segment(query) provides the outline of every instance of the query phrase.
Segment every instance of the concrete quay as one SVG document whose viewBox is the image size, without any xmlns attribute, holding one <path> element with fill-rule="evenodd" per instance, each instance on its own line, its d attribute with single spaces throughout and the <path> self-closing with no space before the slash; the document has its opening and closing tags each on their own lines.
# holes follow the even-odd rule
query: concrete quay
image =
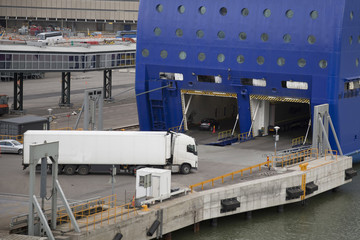
<svg viewBox="0 0 360 240">
<path fill-rule="evenodd" d="M 252 180 L 203 191 L 191 193 L 185 196 L 172 199 L 150 206 L 149 211 L 138 211 L 138 215 L 124 220 L 118 219 L 114 224 L 98 224 L 91 230 L 82 229 L 82 233 L 67 232 L 62 234 L 64 239 L 72 239 L 77 240 L 86 239 L 90 240 L 94 239 L 113 239 L 119 232 L 123 236 L 122 239 L 151 239 L 167 235 L 171 240 L 171 234 L 167 234 L 177 230 L 200 222 L 206 220 L 218 218 L 236 214 L 249 212 L 260 209 L 279 206 L 302 201 L 327 191 L 338 187 L 351 181 L 351 179 L 345 180 L 345 170 L 352 167 L 352 158 L 344 156 L 337 156 L 337 159 L 332 159 L 328 156 L 325 158 L 321 158 L 308 162 L 307 170 L 301 170 L 299 165 L 284 169 L 275 175 Z M 289 195 L 286 190 L 293 187 L 304 188 L 306 183 L 315 182 L 313 183 L 319 187 L 314 193 L 288 200 Z M 221 200 L 234 198 L 240 203 L 240 207 L 228 212 L 223 212 Z M 158 228 L 150 237 L 148 233 L 150 228 L 156 220 L 160 221 Z M 57 231 L 59 234 L 62 228 L 60 225 Z"/>
</svg>

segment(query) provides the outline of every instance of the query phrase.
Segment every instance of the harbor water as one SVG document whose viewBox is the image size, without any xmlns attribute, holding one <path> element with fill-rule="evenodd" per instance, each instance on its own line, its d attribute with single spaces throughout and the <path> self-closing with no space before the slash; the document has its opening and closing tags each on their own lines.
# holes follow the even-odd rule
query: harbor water
<svg viewBox="0 0 360 240">
<path fill-rule="evenodd" d="M 295 239 L 320 240 L 324 239 L 328 240 L 337 239 L 356 240 L 360 239 L 360 176 L 356 176 L 352 182 L 341 187 L 335 191 L 330 191 L 309 199 L 303 204 L 299 203 L 284 205 L 284 212 L 278 213 L 276 208 L 272 208 L 254 211 L 250 220 L 246 220 L 245 213 L 217 219 L 217 227 L 211 226 L 211 221 L 205 221 L 200 224 L 200 231 L 196 233 L 193 232 L 192 226 L 172 233 L 172 240 L 187 240 L 191 239 L 202 240 L 240 240 L 253 239 L 282 240 Z M 360 171 L 360 164 L 356 164 L 353 169 Z"/>
</svg>

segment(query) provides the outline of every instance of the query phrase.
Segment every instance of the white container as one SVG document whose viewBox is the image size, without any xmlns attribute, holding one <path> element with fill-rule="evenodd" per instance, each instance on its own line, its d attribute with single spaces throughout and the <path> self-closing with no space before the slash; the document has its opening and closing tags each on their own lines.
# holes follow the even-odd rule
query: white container
<svg viewBox="0 0 360 240">
<path fill-rule="evenodd" d="M 72 167 L 77 169 L 87 167 L 90 172 L 95 171 L 97 167 L 112 167 L 113 164 L 118 169 L 133 169 L 138 166 L 145 167 L 177 167 L 177 172 L 185 168 L 189 169 L 198 167 L 198 158 L 196 150 L 196 146 L 194 138 L 188 136 L 180 133 L 158 132 L 130 131 L 27 131 L 24 135 L 24 151 L 23 164 L 25 168 L 29 165 L 30 144 L 59 141 L 59 156 L 58 163 L 62 168 Z"/>
<path fill-rule="evenodd" d="M 136 176 L 136 202 L 138 203 L 145 200 L 149 199 L 154 198 L 161 200 L 166 199 L 170 197 L 171 187 L 171 171 L 169 170 L 150 168 L 143 168 L 138 170 Z"/>
</svg>

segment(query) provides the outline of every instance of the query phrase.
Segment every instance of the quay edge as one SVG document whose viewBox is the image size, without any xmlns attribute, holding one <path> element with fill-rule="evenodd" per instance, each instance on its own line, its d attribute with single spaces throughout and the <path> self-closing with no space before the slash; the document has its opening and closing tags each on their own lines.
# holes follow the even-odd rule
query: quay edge
<svg viewBox="0 0 360 240">
<path fill-rule="evenodd" d="M 106 225 L 99 228 L 78 234 L 72 233 L 65 234 L 70 239 L 74 239 L 78 240 L 83 239 L 93 240 L 98 239 L 113 239 L 117 233 L 121 233 L 124 239 L 152 239 L 157 237 L 160 232 L 164 235 L 202 221 L 256 210 L 266 208 L 278 206 L 302 201 L 300 197 L 292 200 L 286 200 L 287 195 L 286 189 L 292 187 L 301 186 L 305 175 L 306 183 L 314 182 L 319 188 L 312 194 L 306 195 L 305 199 L 307 199 L 350 182 L 351 179 L 346 180 L 345 170 L 352 168 L 352 158 L 345 156 L 338 156 L 336 161 L 322 158 L 309 162 L 306 171 L 301 171 L 299 166 L 289 167 L 286 172 L 276 175 L 248 181 L 235 184 L 194 193 L 157 204 L 150 207 L 150 211 L 146 212 L 139 211 L 139 215 L 119 222 L 115 224 Z M 240 207 L 233 211 L 221 213 L 221 200 L 231 198 L 236 198 L 240 203 Z M 159 213 L 162 215 L 162 224 L 159 225 L 159 232 L 155 232 L 151 237 L 146 235 L 150 227 L 158 218 Z"/>
</svg>

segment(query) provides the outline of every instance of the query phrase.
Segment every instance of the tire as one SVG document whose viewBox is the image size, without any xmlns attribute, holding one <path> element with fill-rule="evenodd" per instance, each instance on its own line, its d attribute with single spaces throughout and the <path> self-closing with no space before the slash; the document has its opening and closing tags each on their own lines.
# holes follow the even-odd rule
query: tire
<svg viewBox="0 0 360 240">
<path fill-rule="evenodd" d="M 18 152 L 19 155 L 22 155 L 23 154 L 23 150 L 21 149 L 19 149 Z"/>
<path fill-rule="evenodd" d="M 191 169 L 191 166 L 188 164 L 184 164 L 182 165 L 180 170 L 182 174 L 186 174 L 185 175 L 190 173 Z"/>
<path fill-rule="evenodd" d="M 135 176 L 135 167 L 132 166 L 128 168 L 128 171 L 130 174 Z"/>
<path fill-rule="evenodd" d="M 67 175 L 71 175 L 75 174 L 76 168 L 76 166 L 74 165 L 65 165 L 64 170 L 64 174 Z"/>
<path fill-rule="evenodd" d="M 89 166 L 87 165 L 80 165 L 78 168 L 78 174 L 81 175 L 87 175 L 89 172 Z"/>
</svg>

